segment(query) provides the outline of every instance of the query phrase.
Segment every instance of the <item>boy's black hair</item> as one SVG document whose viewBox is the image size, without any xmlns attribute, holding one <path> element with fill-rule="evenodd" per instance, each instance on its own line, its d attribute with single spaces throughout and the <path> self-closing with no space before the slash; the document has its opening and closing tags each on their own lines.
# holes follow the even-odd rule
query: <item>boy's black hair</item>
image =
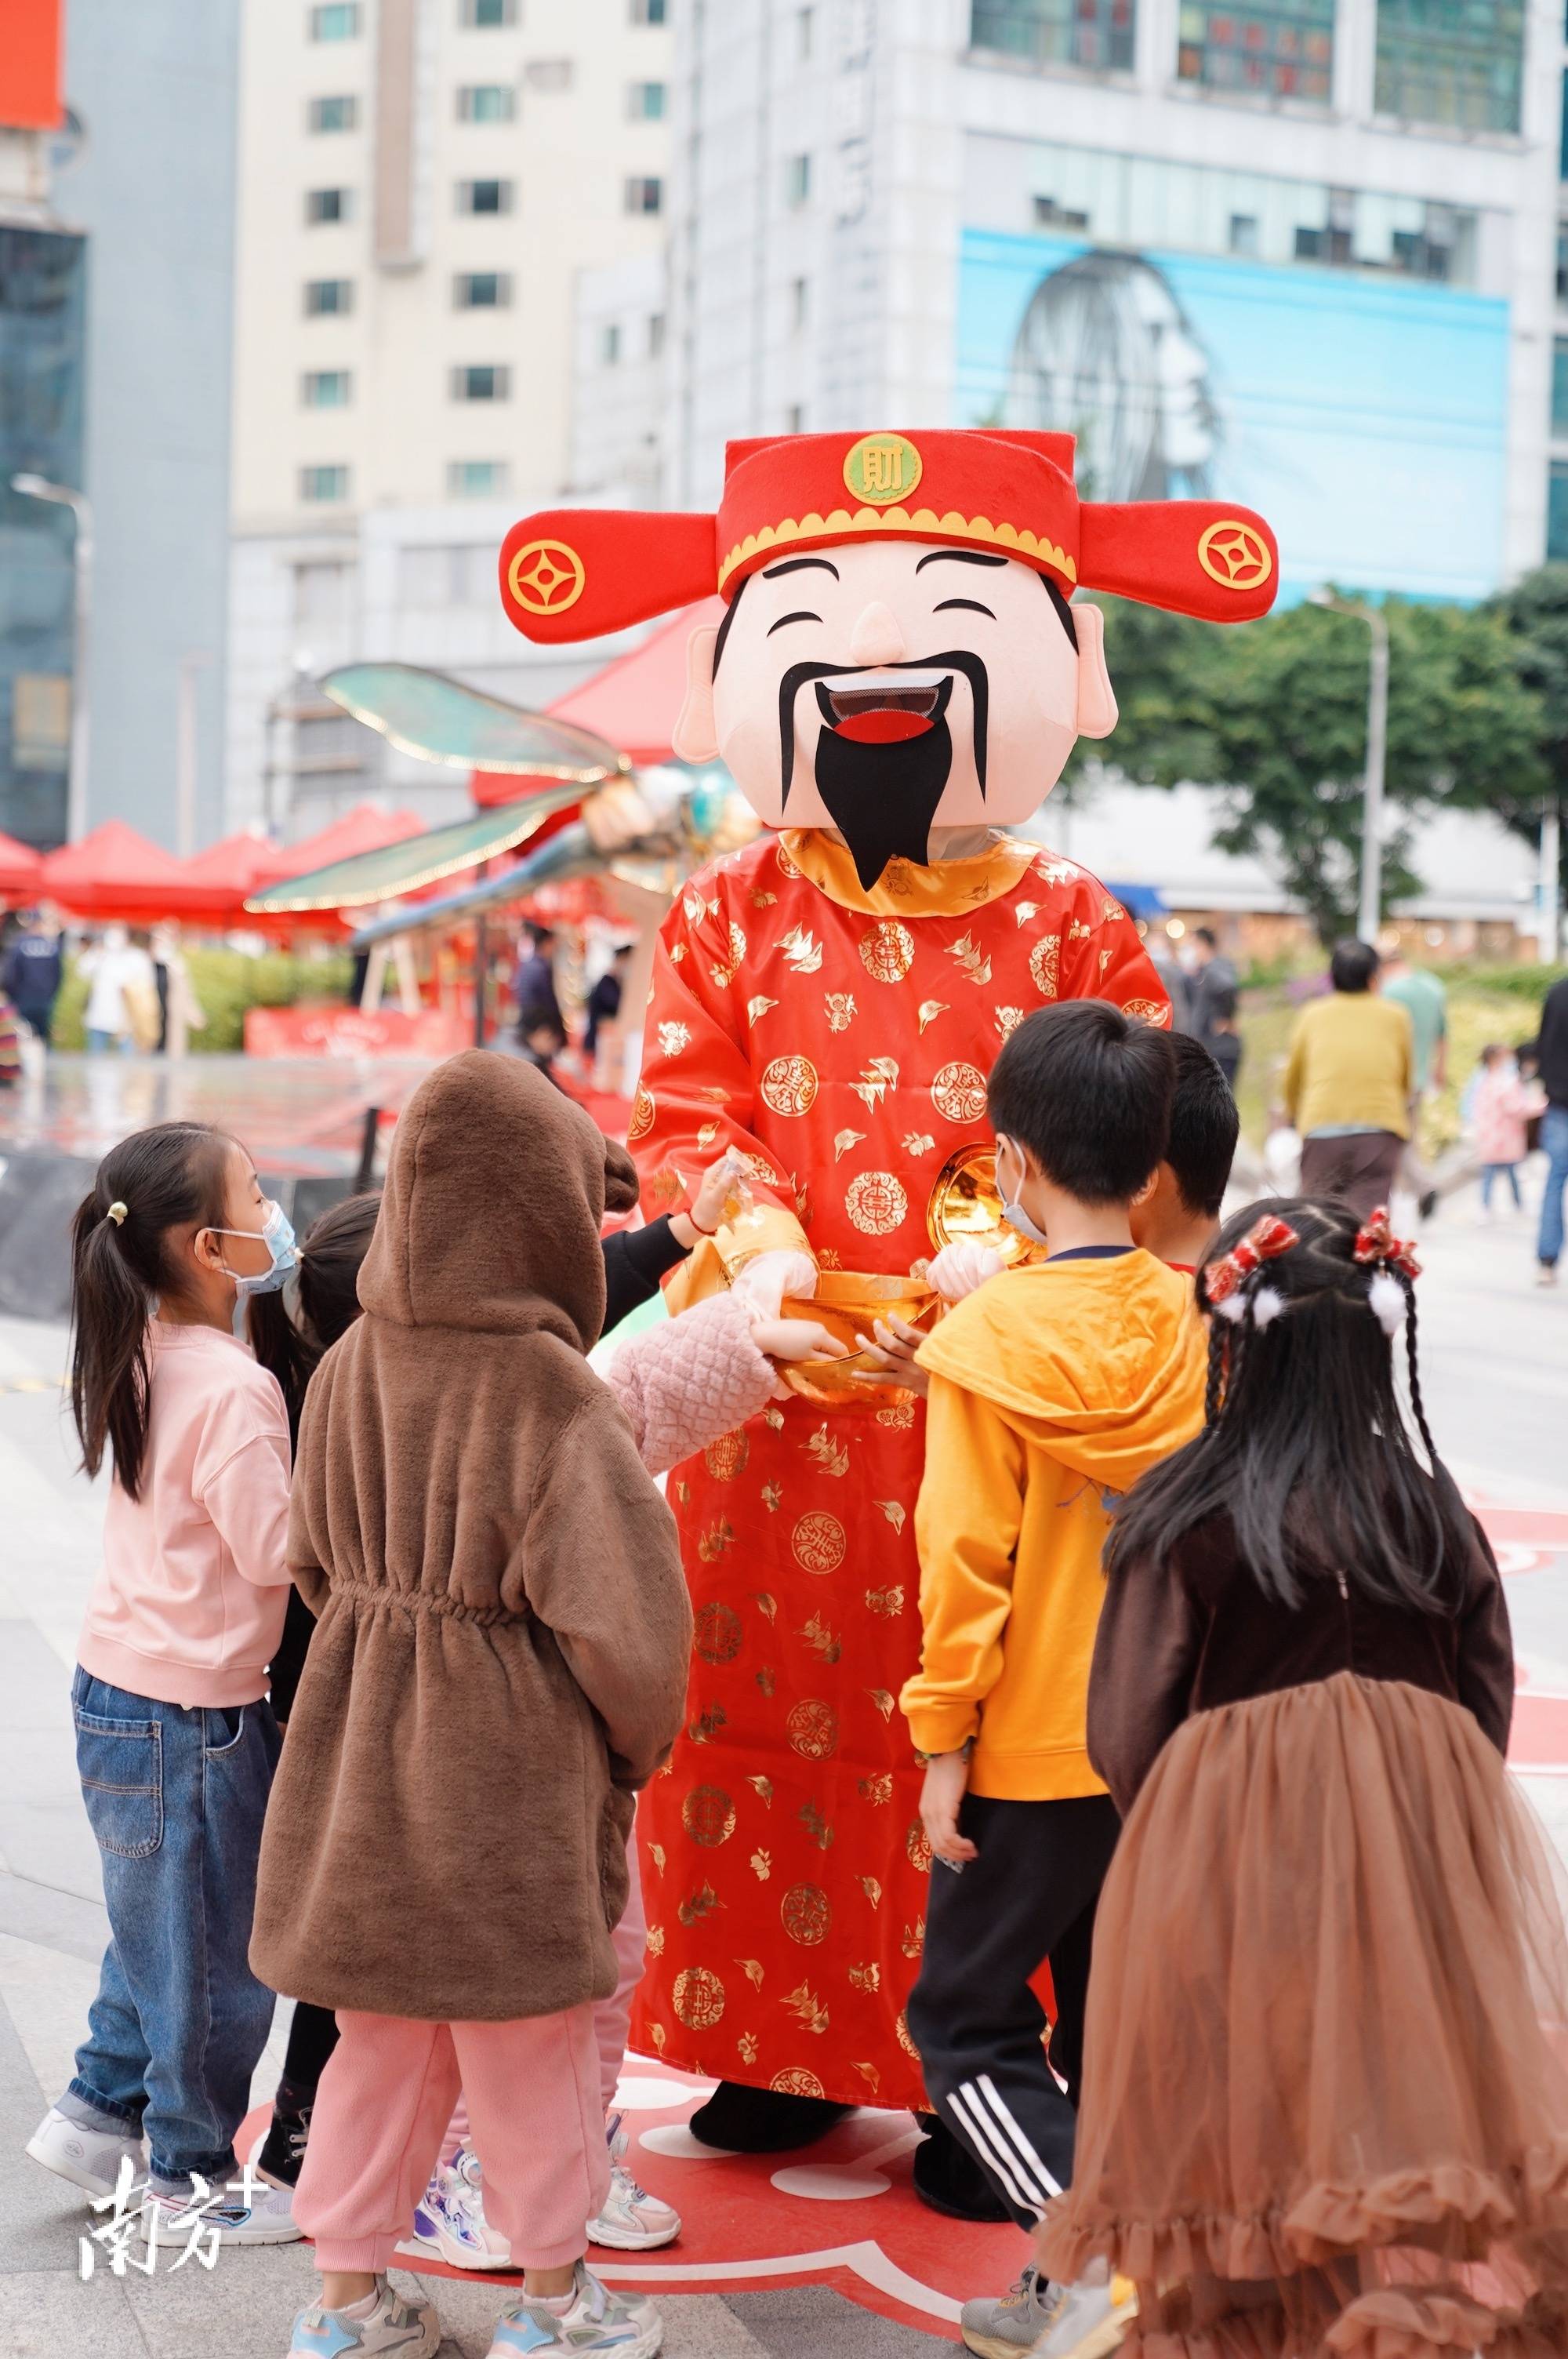
<svg viewBox="0 0 1568 2359">
<path fill-rule="evenodd" d="M 1171 1167 L 1184 1207 L 1189 1213 L 1218 1219 L 1240 1129 L 1238 1107 L 1225 1075 L 1207 1048 L 1191 1036 L 1177 1033 L 1171 1039 L 1174 1073 L 1168 1140 L 1163 1159 Z"/>
<path fill-rule="evenodd" d="M 1090 1206 L 1130 1202 L 1164 1158 L 1169 1133 L 1175 1070 L 1170 1038 L 1106 1001 L 1076 999 L 1038 1010 L 1019 1026 L 1003 1047 L 990 1075 L 987 1106 L 993 1129 L 1027 1148 L 1047 1180 L 1065 1193 Z"/>
<path fill-rule="evenodd" d="M 1372 944 L 1356 938 L 1346 938 L 1336 944 L 1330 960 L 1330 978 L 1333 988 L 1336 993 L 1357 994 L 1368 992 L 1382 963 L 1379 953 Z"/>
<path fill-rule="evenodd" d="M 1194 929 L 1194 940 L 1202 942 L 1208 948 L 1217 950 L 1218 944 L 1215 930 L 1206 925 L 1199 925 Z"/>
</svg>

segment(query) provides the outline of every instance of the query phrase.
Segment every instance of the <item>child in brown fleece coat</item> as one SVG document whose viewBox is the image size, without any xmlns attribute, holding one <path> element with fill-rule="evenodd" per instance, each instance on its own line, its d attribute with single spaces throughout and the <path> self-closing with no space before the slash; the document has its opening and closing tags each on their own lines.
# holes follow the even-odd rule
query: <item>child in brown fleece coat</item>
<svg viewBox="0 0 1568 2359">
<path fill-rule="evenodd" d="M 645 2359 L 660 2345 L 658 2316 L 645 2301 L 609 2296 L 583 2267 L 584 2228 L 609 2184 L 591 2009 L 617 1979 L 611 1933 L 624 1903 L 630 1797 L 668 1753 L 683 1708 L 691 1622 L 671 1522 L 613 1400 L 585 1364 L 604 1310 L 601 1215 L 634 1201 L 632 1165 L 579 1108 L 525 1065 L 475 1052 L 450 1060 L 421 1085 L 399 1123 L 380 1219 L 359 1283 L 364 1314 L 321 1364 L 302 1420 L 288 1555 L 297 1582 L 319 1616 L 264 1841 L 252 1963 L 272 1986 L 337 2010 L 341 2038 L 321 2082 L 295 2215 L 316 2241 L 323 2299 L 297 2321 L 294 2351 L 436 2353 L 436 2312 L 389 2289 L 384 2273 L 427 2181 L 461 2081 L 494 2220 L 526 2271 L 524 2294 L 497 2323 L 495 2358 L 559 2350 Z"/>
</svg>

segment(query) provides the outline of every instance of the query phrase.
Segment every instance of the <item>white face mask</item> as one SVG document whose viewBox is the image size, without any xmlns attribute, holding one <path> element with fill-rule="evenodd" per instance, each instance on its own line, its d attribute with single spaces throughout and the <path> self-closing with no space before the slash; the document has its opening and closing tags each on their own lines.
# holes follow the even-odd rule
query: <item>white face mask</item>
<svg viewBox="0 0 1568 2359">
<path fill-rule="evenodd" d="M 298 1265 L 299 1256 L 294 1229 L 281 1208 L 274 1200 L 266 1200 L 265 1218 L 260 1233 L 225 1229 L 213 1231 L 220 1235 L 247 1236 L 266 1245 L 271 1258 L 268 1270 L 254 1276 L 233 1272 L 225 1263 L 220 1266 L 234 1283 L 236 1293 L 233 1325 L 236 1334 L 243 1333 L 246 1303 L 252 1296 L 279 1290 Z"/>
<path fill-rule="evenodd" d="M 1020 1234 L 1032 1243 L 1044 1246 L 1049 1245 L 1046 1234 L 1037 1225 L 1017 1197 L 1011 1200 L 1007 1197 L 1001 1176 L 1001 1151 L 1005 1146 L 1017 1156 L 1022 1170 L 1027 1173 L 1022 1156 L 1016 1143 L 1004 1135 L 999 1135 L 996 1148 L 996 1176 L 1003 1219 Z M 1020 1195 L 1024 1180 L 1021 1177 L 1019 1183 Z"/>
</svg>

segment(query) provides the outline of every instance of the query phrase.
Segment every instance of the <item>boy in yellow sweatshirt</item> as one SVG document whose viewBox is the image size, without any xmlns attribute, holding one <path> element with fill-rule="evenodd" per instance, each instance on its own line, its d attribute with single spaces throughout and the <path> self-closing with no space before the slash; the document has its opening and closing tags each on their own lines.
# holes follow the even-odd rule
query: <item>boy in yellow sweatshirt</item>
<svg viewBox="0 0 1568 2359">
<path fill-rule="evenodd" d="M 956 1306 L 917 1355 L 930 1380 L 925 1472 L 916 1512 L 924 1639 L 922 1664 L 900 1699 L 916 1747 L 928 1760 L 921 1813 L 935 1858 L 923 1962 L 908 2013 L 931 2100 L 985 2170 L 1013 2219 L 1028 2228 L 1070 2178 L 1084 2007 L 1096 1901 L 1118 1836 L 1118 1814 L 1086 1751 L 1087 1687 L 1104 1587 L 1100 1559 L 1115 1497 L 1201 1428 L 1206 1356 L 1188 1280 L 1133 1243 L 1131 1210 L 1150 1193 L 1167 1146 L 1175 1071 L 1170 1038 L 1105 1003 L 1077 1001 L 1044 1008 L 1014 1031 L 990 1075 L 989 1104 L 1006 1215 L 1046 1256 L 993 1279 Z M 971 2351 L 1063 2359 L 1119 2341 L 1119 2287 L 1050 2288 L 1029 2268 L 1009 2297 L 967 2304 L 961 2327 Z M 1030 1981 L 1049 1961 L 1057 2010 L 1046 2063 L 1045 2014 Z"/>
</svg>

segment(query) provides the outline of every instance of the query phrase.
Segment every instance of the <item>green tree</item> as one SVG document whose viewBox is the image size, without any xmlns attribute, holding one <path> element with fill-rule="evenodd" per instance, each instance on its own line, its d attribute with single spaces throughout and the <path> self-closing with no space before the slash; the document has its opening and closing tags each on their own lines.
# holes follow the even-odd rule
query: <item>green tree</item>
<svg viewBox="0 0 1568 2359">
<path fill-rule="evenodd" d="M 1131 779 L 1170 787 L 1186 780 L 1223 789 L 1214 842 L 1227 853 L 1254 854 L 1303 907 L 1325 943 L 1354 925 L 1360 858 L 1369 651 L 1368 631 L 1352 617 L 1306 603 L 1246 625 L 1222 627 L 1107 600 L 1107 652 L 1122 716 L 1105 755 Z M 1521 679 L 1516 647 L 1498 614 L 1387 601 L 1390 657 L 1383 885 L 1385 904 L 1417 892 L 1420 818 L 1446 801 L 1489 808 L 1541 790 L 1541 699 Z"/>
<path fill-rule="evenodd" d="M 1543 721 L 1540 751 L 1545 777 L 1521 777 L 1513 791 L 1501 794 L 1494 807 L 1511 828 L 1530 842 L 1537 842 L 1544 802 L 1552 800 L 1561 813 L 1568 813 L 1568 564 L 1557 563 L 1537 569 L 1492 603 L 1488 610 L 1508 631 L 1520 678 L 1539 701 Z M 1568 888 L 1568 832 L 1563 843 L 1563 885 Z"/>
</svg>

